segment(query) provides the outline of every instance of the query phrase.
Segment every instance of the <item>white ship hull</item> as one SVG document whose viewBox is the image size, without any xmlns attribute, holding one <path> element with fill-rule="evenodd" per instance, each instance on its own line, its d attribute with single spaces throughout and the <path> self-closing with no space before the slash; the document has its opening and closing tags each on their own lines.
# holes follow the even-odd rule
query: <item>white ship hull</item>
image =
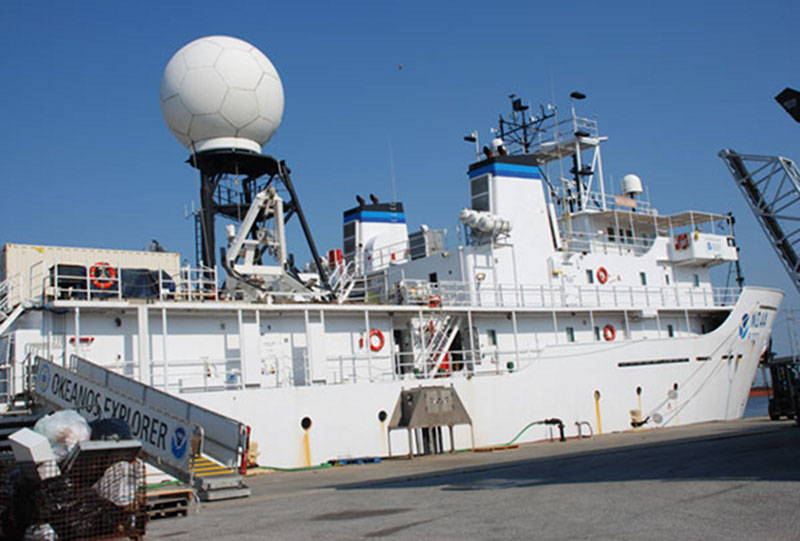
<svg viewBox="0 0 800 541">
<path fill-rule="evenodd" d="M 347 326 L 364 318 L 364 308 L 299 305 L 293 317 L 289 306 L 245 307 L 233 312 L 229 304 L 213 302 L 183 310 L 167 303 L 148 305 L 95 301 L 58 303 L 68 312 L 61 314 L 27 313 L 15 335 L 18 351 L 35 352 L 57 360 L 75 354 L 116 369 L 251 426 L 251 441 L 258 442 L 260 464 L 283 467 L 301 467 L 339 458 L 408 454 L 408 436 L 404 430 L 388 431 L 388 422 L 401 390 L 423 385 L 453 385 L 474 424 L 454 427 L 455 448 L 483 446 L 534 441 L 559 435 L 554 427 L 538 425 L 522 430 L 533 421 L 556 417 L 564 422 L 566 437 L 631 429 L 635 409 L 647 428 L 738 418 L 743 414 L 758 362 L 767 345 L 782 292 L 746 287 L 721 324 L 711 332 L 661 338 L 647 331 L 645 322 L 627 338 L 619 336 L 613 341 L 580 341 L 557 344 L 556 333 L 539 333 L 540 348 L 519 348 L 494 357 L 516 359 L 514 366 L 490 357 L 479 364 L 442 377 L 422 379 L 412 374 L 395 374 L 391 356 L 372 352 L 372 359 L 354 343 L 358 355 L 339 360 L 328 355 L 323 365 L 301 353 L 299 363 L 282 366 L 264 349 L 285 339 L 306 350 L 306 314 L 316 308 L 324 310 L 326 340 L 356 342 L 364 329 Z M 520 329 L 525 321 L 547 323 L 555 317 L 565 321 L 589 318 L 588 312 L 514 311 Z M 490 326 L 500 329 L 498 341 L 503 342 L 502 323 L 509 323 L 511 311 L 469 312 L 478 333 Z M 389 334 L 399 307 L 373 306 L 368 313 L 372 326 Z M 139 352 L 141 326 L 137 322 L 143 310 L 149 313 L 147 347 L 151 357 L 146 363 Z M 247 322 L 258 318 L 259 329 L 251 362 L 239 360 L 248 358 Z M 305 386 L 296 380 L 316 368 L 322 366 Z M 228 349 L 228 359 L 214 363 L 214 354 Z M 517 333 L 518 344 L 534 339 L 530 334 Z M 124 364 L 107 361 L 117 358 L 135 359 Z M 307 431 L 300 424 L 305 418 L 312 420 Z M 421 317 L 438 311 L 425 307 Z M 166 312 L 167 334 L 160 317 Z M 444 448 L 450 448 L 449 436 L 445 433 Z"/>
</svg>

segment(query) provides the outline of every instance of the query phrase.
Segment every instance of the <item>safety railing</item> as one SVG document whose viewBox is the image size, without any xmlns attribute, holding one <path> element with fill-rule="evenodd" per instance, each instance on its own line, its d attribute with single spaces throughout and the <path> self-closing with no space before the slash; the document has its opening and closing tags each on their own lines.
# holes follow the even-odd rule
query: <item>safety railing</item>
<svg viewBox="0 0 800 541">
<path fill-rule="evenodd" d="M 152 385 L 163 390 L 181 393 L 204 392 L 219 390 L 240 390 L 244 388 L 241 357 L 219 358 L 205 357 L 198 359 L 171 359 L 167 361 L 157 360 L 152 361 L 150 379 Z M 147 377 L 142 381 L 148 381 Z"/>
<path fill-rule="evenodd" d="M 638 214 L 650 215 L 654 217 L 658 215 L 657 209 L 654 208 L 649 201 L 642 199 L 634 199 L 624 196 L 609 194 L 604 194 L 594 191 L 588 191 L 584 195 L 587 206 L 589 208 L 601 209 L 609 211 L 620 211 L 629 212 L 634 211 Z M 569 191 L 561 187 L 557 187 L 556 192 L 558 199 L 562 201 L 566 201 L 577 199 L 578 193 L 573 190 Z"/>
<path fill-rule="evenodd" d="M 434 364 L 433 356 L 425 363 L 421 363 L 413 352 L 396 352 L 392 354 L 365 354 L 330 356 L 326 358 L 327 370 L 332 376 L 328 383 L 335 384 L 384 381 L 406 381 L 447 377 L 466 377 L 507 374 L 523 370 L 531 365 L 539 356 L 540 350 L 494 350 L 481 353 L 470 350 L 451 350 L 440 364 L 438 371 L 433 372 Z"/>
<path fill-rule="evenodd" d="M 391 300 L 399 304 L 438 306 L 464 306 L 510 308 L 579 308 L 590 309 L 609 308 L 632 309 L 659 308 L 697 308 L 727 307 L 735 305 L 741 292 L 740 288 L 713 288 L 709 286 L 694 287 L 690 286 L 667 286 L 663 287 L 649 286 L 597 285 L 565 286 L 499 284 L 493 285 L 483 282 L 476 283 L 474 287 L 462 282 L 440 282 L 435 284 L 422 280 L 403 280 L 393 292 Z"/>
<path fill-rule="evenodd" d="M 636 237 L 624 235 L 617 236 L 604 233 L 603 234 L 579 232 L 562 233 L 562 240 L 567 249 L 571 252 L 582 252 L 609 255 L 630 255 L 639 256 L 648 252 L 656 242 L 656 237 Z"/>
<path fill-rule="evenodd" d="M 131 298 L 138 298 L 183 301 L 203 301 L 219 299 L 217 270 L 213 269 L 182 267 L 175 277 L 163 270 L 141 269 L 129 269 L 102 264 L 96 264 L 90 267 L 57 264 L 53 266 L 44 280 L 43 292 L 44 297 L 55 300 L 119 300 Z"/>
<path fill-rule="evenodd" d="M 17 273 L 8 277 L 0 283 L 0 323 L 10 313 L 18 302 L 22 300 L 20 297 L 22 287 L 22 279 L 21 274 Z"/>
</svg>

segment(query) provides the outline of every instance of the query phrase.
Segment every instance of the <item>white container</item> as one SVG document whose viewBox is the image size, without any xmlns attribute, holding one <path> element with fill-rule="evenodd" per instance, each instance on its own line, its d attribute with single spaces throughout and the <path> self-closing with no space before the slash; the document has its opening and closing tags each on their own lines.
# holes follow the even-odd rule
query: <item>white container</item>
<svg viewBox="0 0 800 541">
<path fill-rule="evenodd" d="M 15 460 L 19 462 L 33 462 L 38 464 L 44 462 L 54 460 L 56 458 L 46 437 L 28 428 L 23 428 L 8 436 L 14 454 Z"/>
<path fill-rule="evenodd" d="M 151 270 L 163 270 L 174 278 L 178 276 L 180 268 L 180 257 L 179 253 L 84 248 L 17 244 L 7 243 L 0 247 L 0 281 L 9 280 L 11 287 L 9 293 L 9 306 L 12 307 L 24 300 L 41 297 L 51 269 L 55 264 L 78 265 L 90 269 L 95 263 L 104 262 L 115 268 L 143 268 Z"/>
</svg>

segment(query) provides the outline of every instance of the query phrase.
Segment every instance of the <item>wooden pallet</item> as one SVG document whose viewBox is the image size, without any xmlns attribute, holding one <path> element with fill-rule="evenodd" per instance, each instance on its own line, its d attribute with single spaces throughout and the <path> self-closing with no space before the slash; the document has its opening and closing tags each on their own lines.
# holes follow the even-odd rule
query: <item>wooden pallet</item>
<svg viewBox="0 0 800 541">
<path fill-rule="evenodd" d="M 164 518 L 168 518 L 188 515 L 189 505 L 194 498 L 194 490 L 188 487 L 174 486 L 168 486 L 166 487 L 156 488 L 147 490 L 147 512 L 149 520 Z"/>
</svg>

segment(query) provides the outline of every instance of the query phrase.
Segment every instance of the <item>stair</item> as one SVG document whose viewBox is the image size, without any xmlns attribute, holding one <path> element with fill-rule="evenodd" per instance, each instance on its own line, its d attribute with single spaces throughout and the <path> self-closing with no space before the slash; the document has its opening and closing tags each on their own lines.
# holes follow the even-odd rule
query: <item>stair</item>
<svg viewBox="0 0 800 541">
<path fill-rule="evenodd" d="M 204 456 L 192 457 L 191 464 L 197 494 L 201 501 L 211 501 L 247 497 L 251 493 L 250 488 L 243 484 L 242 477 L 237 471 L 226 467 Z"/>
<path fill-rule="evenodd" d="M 0 317 L 0 337 L 7 331 L 20 315 L 24 312 L 25 308 L 22 304 L 18 304 L 11 312 Z"/>
<path fill-rule="evenodd" d="M 450 347 L 461 325 L 461 318 L 443 314 L 438 314 L 431 317 L 429 323 L 421 325 L 416 334 L 416 339 L 419 349 L 415 364 L 426 377 L 435 377 L 446 363 Z M 423 334 L 426 335 L 423 340 Z"/>
</svg>

